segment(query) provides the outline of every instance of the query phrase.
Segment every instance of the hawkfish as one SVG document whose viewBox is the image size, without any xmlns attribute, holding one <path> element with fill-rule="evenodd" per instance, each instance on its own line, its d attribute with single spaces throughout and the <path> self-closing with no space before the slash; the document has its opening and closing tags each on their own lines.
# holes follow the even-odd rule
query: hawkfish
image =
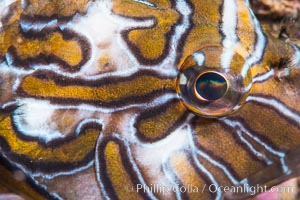
<svg viewBox="0 0 300 200">
<path fill-rule="evenodd" d="M 1 187 L 26 199 L 196 199 L 236 199 L 251 198 L 292 177 L 298 176 L 300 171 L 300 81 L 300 48 L 288 38 L 277 37 L 270 33 L 270 29 L 258 20 L 252 10 L 248 0 L 64 0 L 1 0 L 0 5 L 0 123 Z"/>
</svg>

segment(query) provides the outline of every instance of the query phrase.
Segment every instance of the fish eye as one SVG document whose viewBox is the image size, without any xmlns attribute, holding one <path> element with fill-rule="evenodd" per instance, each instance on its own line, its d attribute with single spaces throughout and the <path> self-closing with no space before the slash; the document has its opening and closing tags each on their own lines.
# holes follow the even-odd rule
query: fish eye
<svg viewBox="0 0 300 200">
<path fill-rule="evenodd" d="M 220 49 L 214 49 L 210 47 L 209 51 L 205 52 L 205 49 L 194 53 L 186 58 L 182 65 L 180 66 L 176 84 L 176 90 L 184 105 L 192 112 L 200 116 L 210 118 L 214 118 L 226 116 L 238 110 L 244 103 L 251 89 L 251 77 L 243 77 L 240 72 L 238 72 L 238 64 L 232 63 L 237 66 L 227 68 L 223 68 L 218 65 L 217 61 L 214 60 L 215 54 Z M 214 55 L 209 54 L 212 51 Z M 210 59 L 209 61 L 205 59 Z"/>
<path fill-rule="evenodd" d="M 226 79 L 222 74 L 215 72 L 207 72 L 200 74 L 196 79 L 194 87 L 195 96 L 202 100 L 213 101 L 214 101 L 221 98 L 222 97 L 226 94 L 228 88 L 228 84 Z"/>
</svg>

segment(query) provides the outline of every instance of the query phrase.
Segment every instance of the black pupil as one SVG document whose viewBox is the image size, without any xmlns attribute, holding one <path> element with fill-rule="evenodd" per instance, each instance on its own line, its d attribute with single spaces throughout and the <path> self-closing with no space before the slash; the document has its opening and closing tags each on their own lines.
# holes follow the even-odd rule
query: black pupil
<svg viewBox="0 0 300 200">
<path fill-rule="evenodd" d="M 227 90 L 227 83 L 224 77 L 217 73 L 211 72 L 207 72 L 199 77 L 196 82 L 195 88 L 197 93 L 203 98 L 207 100 L 212 101 L 216 100 L 222 97 L 223 97 Z"/>
</svg>

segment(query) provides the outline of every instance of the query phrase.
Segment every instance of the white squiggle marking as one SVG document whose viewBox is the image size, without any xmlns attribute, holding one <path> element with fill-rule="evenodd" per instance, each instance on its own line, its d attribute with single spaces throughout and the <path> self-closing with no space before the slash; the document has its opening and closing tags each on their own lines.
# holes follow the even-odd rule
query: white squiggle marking
<svg viewBox="0 0 300 200">
<path fill-rule="evenodd" d="M 251 81 L 245 88 L 245 90 L 244 88 L 245 93 L 251 90 L 253 83 Z"/>
<path fill-rule="evenodd" d="M 198 169 L 204 173 L 217 188 L 219 187 L 219 184 L 215 178 L 199 161 L 197 157 L 197 148 L 194 143 L 192 134 L 190 134 L 188 135 L 189 139 L 189 143 L 191 150 L 191 154 L 194 161 Z M 220 190 L 218 190 L 215 199 L 217 200 L 221 200 L 222 198 L 222 191 Z M 188 126 L 189 132 L 192 133 L 191 128 L 192 127 Z"/>
<path fill-rule="evenodd" d="M 30 177 L 30 179 L 34 181 L 36 185 L 40 186 L 42 188 L 46 191 L 48 191 L 48 187 L 45 185 L 36 180 L 34 177 Z M 63 198 L 58 195 L 58 194 L 54 192 L 50 192 L 50 194 L 54 197 L 59 200 L 63 200 Z"/>
<path fill-rule="evenodd" d="M 103 125 L 103 120 L 91 118 L 83 120 L 77 125 L 76 131 L 75 129 L 75 134 L 78 136 L 82 130 L 82 128 L 85 124 L 89 123 L 93 122 L 91 123 L 96 123 L 102 125 Z"/>
<path fill-rule="evenodd" d="M 23 166 L 22 164 L 16 163 L 14 164 L 23 171 L 30 176 L 35 177 L 42 177 L 48 179 L 52 179 L 58 176 L 67 175 L 72 175 L 87 169 L 94 165 L 94 161 L 92 160 L 85 165 L 81 167 L 79 167 L 73 170 L 67 171 L 62 171 L 54 173 L 45 173 L 41 172 L 33 173 L 28 170 L 27 167 Z M 91 121 L 102 124 L 100 120 L 86 119 L 85 122 Z M 4 154 L 3 155 L 4 157 L 9 160 Z M 82 122 L 83 124 L 84 122 L 84 121 Z M 101 134 L 100 135 L 101 137 Z"/>
<path fill-rule="evenodd" d="M 257 102 L 259 102 L 268 105 L 272 107 L 282 114 L 298 123 L 300 123 L 300 116 L 292 111 L 287 107 L 283 104 L 275 99 L 268 99 L 261 97 L 257 96 L 249 95 L 246 100 L 246 102 L 252 101 Z"/>
<path fill-rule="evenodd" d="M 17 101 L 10 101 L 12 102 L 7 102 L 2 105 L 1 108 L 2 109 L 7 109 L 7 107 L 15 105 L 17 105 Z"/>
<path fill-rule="evenodd" d="M 247 4 L 249 9 L 248 9 L 251 15 L 253 21 L 256 34 L 256 40 L 257 40 L 255 45 L 254 50 L 251 54 L 246 60 L 245 64 L 244 64 L 242 69 L 241 74 L 243 77 L 247 77 L 246 76 L 251 67 L 262 59 L 267 40 L 263 32 L 259 22 L 255 16 L 253 12 L 250 8 L 249 1 L 247 0 L 245 0 L 246 4 Z"/>
<path fill-rule="evenodd" d="M 154 20 L 137 21 L 135 20 L 122 18 L 111 13 L 112 2 L 108 1 L 97 1 L 89 4 L 87 14 L 83 16 L 76 14 L 71 21 L 61 27 L 62 30 L 68 28 L 87 38 L 91 47 L 91 58 L 82 66 L 80 72 L 71 73 L 65 72 L 56 64 L 43 65 L 32 64 L 30 67 L 35 70 L 40 69 L 46 69 L 68 77 L 81 77 L 87 80 L 92 80 L 101 77 L 109 76 L 113 74 L 120 75 L 125 75 L 134 71 L 138 71 L 140 69 L 149 69 L 149 66 L 142 66 L 137 62 L 131 62 L 128 60 L 135 60 L 133 55 L 130 54 L 126 45 L 121 36 L 120 32 L 125 29 L 132 27 L 149 27 L 154 24 Z M 95 75 L 90 75 L 89 71 L 94 70 L 98 63 L 99 56 L 109 54 L 114 61 L 113 65 L 118 68 L 116 72 L 99 74 Z M 167 63 L 168 68 L 159 67 L 162 65 L 151 67 L 152 70 L 164 75 L 176 77 L 177 75 L 176 67 Z M 7 62 L 11 70 L 13 69 L 19 72 L 28 73 L 26 70 L 23 70 L 12 65 L 13 59 L 9 54 L 5 54 Z M 108 48 L 102 48 L 98 46 L 101 43 L 108 43 L 108 41 L 112 41 L 112 45 Z M 97 27 L 107 27 L 104 29 L 100 29 Z M 186 9 L 184 8 L 184 14 L 186 15 Z M 184 6 L 187 3 L 183 2 Z M 127 58 L 131 56 L 133 58 Z"/>
<path fill-rule="evenodd" d="M 84 76 L 96 72 L 95 66 L 99 66 L 99 58 L 104 55 L 108 55 L 113 65 L 116 69 L 114 70 L 123 72 L 133 68 L 137 69 L 139 65 L 136 65 L 131 62 L 127 55 L 128 49 L 124 49 L 118 41 L 121 38 L 120 29 L 125 26 L 130 27 L 134 26 L 143 27 L 149 27 L 154 24 L 154 20 L 136 21 L 128 19 L 122 18 L 112 14 L 112 1 L 96 1 L 89 4 L 87 15 L 83 16 L 78 14 L 63 28 L 68 28 L 73 30 L 80 34 L 85 36 L 88 40 L 91 46 L 91 58 L 86 64 L 82 66 L 80 72 L 77 73 L 77 75 Z M 98 28 L 100 27 L 106 27 L 104 28 Z M 102 46 L 104 43 L 105 47 Z"/>
<path fill-rule="evenodd" d="M 197 63 L 198 66 L 203 66 L 205 62 L 205 55 L 201 52 L 196 52 L 192 54 L 192 55 L 194 59 Z"/>
<path fill-rule="evenodd" d="M 36 185 L 40 187 L 46 191 L 47 191 L 47 186 L 43 184 L 36 180 L 34 176 L 31 175 L 33 174 L 29 172 L 20 165 L 18 163 L 14 163 L 19 169 L 20 167 L 20 171 L 21 169 L 23 173 L 25 173 L 27 177 L 31 179 Z M 61 198 L 58 194 L 54 192 L 50 192 L 50 195 L 53 196 L 59 200 L 63 200 L 63 198 Z M 5 159 L 9 160 L 4 154 L 0 152 L 0 153 Z M 1 151 L 1 147 L 0 149 Z M 46 178 L 48 178 L 47 176 Z M 44 178 L 44 175 L 43 176 Z"/>
<path fill-rule="evenodd" d="M 130 68 L 130 69 L 125 70 L 121 71 L 107 72 L 95 75 L 85 76 L 86 75 L 81 75 L 81 72 L 74 73 L 70 73 L 62 71 L 55 65 L 49 64 L 51 65 L 35 65 L 30 67 L 36 70 L 40 69 L 43 70 L 47 70 L 54 71 L 56 74 L 64 76 L 70 78 L 78 78 L 80 79 L 89 81 L 90 80 L 96 80 L 112 76 L 123 77 L 125 78 L 134 74 L 137 73 L 142 70 L 146 70 L 149 71 L 149 67 Z M 166 78 L 173 78 L 177 76 L 177 74 L 171 74 L 166 71 L 158 69 L 159 68 L 154 69 L 154 67 L 151 71 L 156 73 L 159 75 L 166 76 Z M 27 72 L 26 74 L 30 74 L 27 71 L 23 71 L 23 73 Z M 20 69 L 16 69 L 16 71 L 18 70 Z"/>
<path fill-rule="evenodd" d="M 139 169 L 133 158 L 133 156 L 131 150 L 127 141 L 123 139 L 122 139 L 120 135 L 114 133 L 113 136 L 121 141 L 122 141 L 126 148 L 128 157 L 131 164 L 135 173 L 137 176 L 139 181 L 142 185 L 146 185 L 146 183 L 143 178 Z M 96 153 L 96 157 L 95 162 L 97 173 L 96 171 L 97 177 L 97 179 L 101 189 L 103 192 L 106 199 L 110 199 L 108 196 L 106 191 L 105 191 L 103 183 L 102 183 L 100 174 L 99 170 L 101 170 L 100 167 L 99 160 L 97 155 L 99 154 L 98 150 L 98 146 L 99 146 L 101 142 L 101 138 L 99 138 L 97 142 Z M 149 199 L 157 200 L 153 193 L 148 190 L 146 190 L 147 195 L 151 198 Z"/>
<path fill-rule="evenodd" d="M 299 47 L 293 44 L 290 44 L 293 48 L 295 51 L 295 52 L 292 59 L 292 66 L 296 66 L 300 64 L 300 51 Z"/>
<path fill-rule="evenodd" d="M 136 2 L 141 3 L 148 6 L 156 8 L 158 7 L 154 4 L 145 0 L 133 0 Z"/>
<path fill-rule="evenodd" d="M 211 157 L 207 154 L 196 147 L 194 148 L 197 148 L 197 154 L 205 159 L 209 162 L 223 171 L 226 176 L 227 174 L 227 176 L 234 185 L 235 183 L 235 185 L 239 183 L 239 181 L 235 178 L 233 176 L 225 166 L 220 163 L 216 161 Z M 247 145 L 248 145 L 253 152 L 260 157 L 267 159 L 266 157 L 259 152 L 254 149 L 252 145 L 247 142 L 242 136 L 240 132 L 238 132 L 238 134 L 242 141 Z M 268 161 L 270 161 L 269 159 Z"/>
<path fill-rule="evenodd" d="M 234 111 L 239 109 L 240 107 L 241 109 L 241 105 L 238 104 L 234 107 L 233 108 Z"/>
<path fill-rule="evenodd" d="M 0 18 L 8 13 L 8 9 L 11 4 L 17 1 L 15 0 L 0 0 L 0 14 L 1 14 Z M 0 21 L 2 21 L 1 19 Z"/>
<path fill-rule="evenodd" d="M 58 139 L 64 138 L 68 135 L 64 135 L 56 130 L 51 129 L 49 125 L 49 119 L 55 109 L 55 107 L 42 101 L 36 101 L 28 104 L 24 104 L 15 111 L 13 115 L 13 121 L 17 128 L 21 134 L 36 138 L 45 142 L 49 142 L 53 140 Z M 98 124 L 103 125 L 103 120 L 97 119 L 86 119 L 81 121 L 77 127 L 74 135 L 78 136 L 84 124 L 89 122 L 93 122 Z M 35 115 L 27 111 L 23 112 L 23 111 L 28 109 L 29 107 L 31 112 L 33 107 L 37 107 L 33 109 L 39 109 L 43 110 L 43 114 Z M 44 107 L 47 106 L 47 109 Z"/>
<path fill-rule="evenodd" d="M 83 171 L 93 166 L 94 165 L 94 161 L 93 160 L 91 161 L 84 166 L 76 168 L 76 169 L 69 171 L 61 172 L 57 172 L 52 174 L 40 173 L 41 172 L 37 173 L 31 173 L 33 177 L 38 177 L 40 176 L 47 179 L 52 179 L 59 176 L 68 175 L 73 175 Z M 22 170 L 26 170 L 26 169 L 22 167 Z M 19 165 L 19 167 L 21 166 L 23 165 Z"/>
<path fill-rule="evenodd" d="M 62 172 L 57 172 L 52 174 L 40 173 L 42 172 L 33 173 L 28 170 L 27 169 L 27 168 L 20 164 L 15 162 L 14 165 L 15 165 L 19 168 L 30 177 L 42 177 L 46 179 L 52 179 L 59 176 L 66 175 L 72 175 L 87 169 L 93 166 L 94 165 L 94 161 L 90 161 L 90 162 L 86 164 L 87 165 L 75 169 L 70 171 Z M 7 156 L 2 153 L 2 155 L 5 159 L 10 160 Z"/>
<path fill-rule="evenodd" d="M 20 78 L 16 78 L 16 79 L 12 87 L 12 90 L 15 91 L 17 90 L 19 85 L 20 85 Z"/>
<path fill-rule="evenodd" d="M 59 200 L 63 200 L 64 199 L 57 194 L 58 193 L 51 192 L 50 194 L 52 195 Z"/>
<path fill-rule="evenodd" d="M 97 147 L 100 145 L 101 144 L 99 144 L 103 137 L 103 135 L 100 135 L 97 140 L 96 148 L 95 153 L 95 164 L 96 174 L 96 178 L 100 188 L 103 198 L 107 200 L 110 200 L 106 191 L 104 188 L 104 186 L 101 180 L 101 176 L 99 170 L 97 173 L 97 169 L 101 169 L 100 168 L 99 160 L 97 155 L 99 155 L 99 151 Z"/>
<path fill-rule="evenodd" d="M 3 74 L 10 73 L 14 73 L 15 76 L 19 76 L 31 74 L 34 70 L 25 70 L 20 68 L 16 68 L 15 66 L 8 65 L 8 63 L 4 61 L 0 65 L 0 73 Z M 7 55 L 6 53 L 5 58 Z"/>
<path fill-rule="evenodd" d="M 49 21 L 45 22 L 40 22 L 32 21 L 22 20 L 21 18 L 20 22 L 20 26 L 21 28 L 24 32 L 33 31 L 39 32 L 45 28 L 55 28 L 55 27 L 57 24 L 57 19 L 53 19 Z"/>
<path fill-rule="evenodd" d="M 146 183 L 143 178 L 139 169 L 138 168 L 138 167 L 133 158 L 133 156 L 130 148 L 128 143 L 124 141 L 124 143 L 127 149 L 128 157 L 133 167 L 134 171 L 135 171 L 137 176 L 138 176 L 139 181 L 142 185 L 146 185 Z M 146 192 L 151 199 L 156 200 L 157 200 L 157 199 L 152 192 L 151 192 L 147 190 L 146 191 Z M 117 138 L 118 136 L 121 141 L 121 139 L 119 135 L 115 135 Z"/>
<path fill-rule="evenodd" d="M 101 49 L 97 45 L 104 41 L 110 41 L 114 34 L 115 28 L 116 30 L 116 25 L 110 20 L 109 9 L 111 8 L 111 4 L 108 4 L 109 1 L 97 1 L 89 3 L 88 7 L 87 14 L 83 16 L 79 14 L 76 14 L 71 21 L 70 21 L 65 25 L 59 27 L 63 30 L 66 28 L 70 29 L 83 36 L 89 41 L 91 56 L 89 60 L 82 66 L 80 71 L 75 74 L 77 75 L 85 75 L 85 71 L 89 69 L 93 68 L 98 65 L 98 61 Z M 106 27 L 104 28 L 98 28 L 100 27 Z"/>
<path fill-rule="evenodd" d="M 282 168 L 283 172 L 287 172 L 289 171 L 289 167 L 287 165 L 284 159 L 286 155 L 284 152 L 279 151 L 275 150 L 270 146 L 264 142 L 260 140 L 257 136 L 252 135 L 240 122 L 233 121 L 228 119 L 223 119 L 223 123 L 224 121 L 225 123 L 233 128 L 240 128 L 240 130 L 252 139 L 259 144 L 269 152 L 274 155 L 279 157 L 282 165 Z"/>
<path fill-rule="evenodd" d="M 242 142 L 248 146 L 251 152 L 252 150 L 253 154 L 262 159 L 269 165 L 273 163 L 270 159 L 266 157 L 267 156 L 263 154 L 256 150 L 254 146 L 244 138 L 241 131 L 239 130 L 238 129 L 237 133 Z"/>
<path fill-rule="evenodd" d="M 34 177 L 38 177 L 40 176 L 44 178 L 51 179 L 52 179 L 58 176 L 67 175 L 72 175 L 87 169 L 93 166 L 94 164 L 94 160 L 91 160 L 90 162 L 83 166 L 70 171 L 57 172 L 55 173 L 49 174 L 38 172 L 40 173 L 32 173 L 20 164 L 16 163 L 15 164 L 25 172 L 28 174 L 32 175 Z M 85 123 L 90 122 L 90 121 L 98 123 L 101 125 L 103 125 L 102 124 L 101 120 L 93 119 L 87 119 L 83 121 L 79 124 L 82 126 L 84 122 Z M 100 135 L 99 137 L 103 136 L 101 135 L 103 134 L 99 134 Z"/>
<path fill-rule="evenodd" d="M 66 136 L 56 130 L 51 129 L 48 124 L 50 118 L 55 110 L 49 103 L 41 101 L 29 101 L 28 104 L 24 104 L 19 107 L 14 111 L 12 119 L 18 130 L 23 134 L 32 137 L 38 138 L 46 142 L 46 143 L 55 139 L 62 138 Z"/>
<path fill-rule="evenodd" d="M 128 63 L 124 63 L 125 67 L 126 66 L 126 70 L 131 69 L 129 68 L 139 69 L 143 68 L 145 69 L 149 69 L 149 67 L 141 65 L 137 60 L 135 56 L 130 51 L 126 42 L 123 38 L 121 34 L 117 34 L 119 35 L 116 35 L 116 40 L 118 47 L 123 52 L 124 52 L 132 64 L 131 65 L 133 66 L 128 67 L 125 65 L 128 65 Z M 125 21 L 121 24 L 118 25 L 122 28 L 119 29 L 128 29 L 132 27 L 135 27 L 148 28 L 154 25 L 155 22 L 152 20 L 143 21 L 143 23 L 139 22 L 136 25 L 132 19 L 124 19 L 118 16 L 114 16 L 116 23 L 120 23 L 120 21 Z M 161 72 L 165 74 L 174 74 L 174 72 L 169 70 L 164 69 L 160 68 Z M 158 67 L 156 66 L 152 66 L 154 67 L 150 69 L 154 69 Z M 126 27 L 122 27 L 125 23 Z M 123 30 L 117 30 L 120 32 Z"/>
<path fill-rule="evenodd" d="M 133 126 L 136 120 L 137 114 L 130 122 L 130 127 L 132 127 L 131 134 L 132 132 L 132 137 L 135 138 L 137 144 L 143 147 L 148 148 L 161 149 L 161 154 L 165 155 L 165 157 L 167 157 L 173 152 L 179 149 L 183 149 L 187 146 L 187 142 L 186 138 L 188 134 L 185 130 L 181 130 L 186 124 L 187 123 L 184 123 L 166 137 L 165 138 L 160 140 L 153 143 L 144 143 L 138 140 L 135 134 L 136 134 L 136 130 Z M 168 148 L 165 147 L 168 146 Z"/>
<path fill-rule="evenodd" d="M 188 81 L 187 76 L 186 78 L 185 74 L 181 74 L 179 80 L 180 85 L 186 85 Z"/>
<path fill-rule="evenodd" d="M 8 66 L 12 66 L 13 64 L 13 58 L 11 54 L 10 53 L 6 53 L 5 56 L 6 62 Z"/>
<path fill-rule="evenodd" d="M 198 150 L 196 152 L 199 156 L 205 159 L 210 163 L 216 167 L 222 170 L 224 174 L 228 177 L 231 182 L 236 185 L 236 184 L 240 182 L 235 178 L 233 176 L 226 167 L 227 166 L 222 165 L 222 164 L 215 160 L 214 159 L 204 152 L 197 148 Z"/>
<path fill-rule="evenodd" d="M 28 4 L 27 0 L 21 0 L 21 5 L 24 10 L 28 5 Z"/>
<path fill-rule="evenodd" d="M 161 64 L 160 64 L 156 67 L 160 69 L 162 68 L 165 69 L 166 67 L 170 68 L 171 72 L 169 73 L 176 75 L 177 75 L 177 68 L 175 64 L 177 54 L 178 44 L 180 40 L 191 25 L 190 24 L 189 20 L 189 16 L 192 12 L 192 10 L 189 4 L 184 0 L 177 0 L 176 3 L 176 8 L 180 13 L 183 17 L 182 18 L 182 23 L 176 26 L 175 29 L 174 33 L 170 41 L 170 46 L 171 48 L 169 53 Z"/>
<path fill-rule="evenodd" d="M 189 5 L 186 1 L 182 0 L 177 0 L 176 3 L 176 8 L 180 13 L 182 16 L 182 22 L 183 23 L 176 25 L 174 33 L 171 38 L 170 41 L 170 49 L 169 53 L 164 60 L 160 63 L 156 65 L 151 66 L 151 69 L 160 69 L 158 70 L 162 72 L 160 73 L 168 74 L 172 76 L 176 76 L 178 72 L 177 73 L 177 68 L 175 65 L 176 58 L 178 46 L 179 41 L 190 26 L 189 17 L 192 11 Z M 131 60 L 134 64 L 136 66 L 139 68 L 143 67 L 144 68 L 149 68 L 148 66 L 144 66 L 139 63 L 135 57 L 128 49 L 127 43 L 125 42 L 121 36 L 120 35 L 117 39 L 119 43 L 119 46 L 125 51 L 126 51 Z M 128 26 L 123 28 L 124 29 L 128 29 Z M 142 26 L 132 26 L 135 27 L 140 27 Z M 153 25 L 149 25 L 148 27 L 149 27 Z M 147 27 L 148 26 L 144 26 L 142 27 Z"/>
<path fill-rule="evenodd" d="M 167 165 L 167 161 L 165 161 L 164 163 L 163 161 L 162 168 L 164 174 L 165 174 L 167 178 L 175 188 L 176 192 L 176 199 L 178 200 L 182 200 L 179 189 L 180 188 L 176 187 L 177 185 L 176 180 L 175 182 L 176 178 L 175 175 L 172 173 L 170 169 L 168 169 Z"/>
<path fill-rule="evenodd" d="M 234 54 L 234 48 L 238 42 L 238 38 L 236 34 L 237 20 L 237 4 L 235 0 L 225 0 L 224 3 L 223 9 L 222 26 L 222 32 L 224 33 L 225 37 L 223 41 L 222 42 L 224 49 L 224 50 L 221 57 L 222 68 L 229 68 L 230 66 L 231 61 Z"/>
<path fill-rule="evenodd" d="M 170 99 L 175 98 L 177 98 L 177 95 L 175 94 L 170 93 L 169 95 L 168 93 L 155 99 L 152 102 L 148 103 L 137 104 L 133 104 L 123 107 L 108 109 L 110 108 L 105 108 L 97 107 L 90 105 L 86 104 L 74 105 L 54 105 L 49 103 L 49 101 L 32 99 L 31 98 L 17 99 L 18 100 L 11 102 L 17 102 L 19 106 L 20 105 L 28 104 L 29 106 L 31 101 L 41 101 L 48 102 L 51 107 L 56 110 L 57 109 L 66 109 L 64 110 L 72 109 L 76 109 L 84 111 L 98 112 L 105 113 L 111 113 L 115 112 L 129 109 L 134 108 L 149 108 L 161 105 L 165 103 Z"/>
<path fill-rule="evenodd" d="M 153 177 L 152 181 L 154 180 L 162 186 L 168 188 L 172 188 L 172 190 L 166 193 L 171 193 L 176 190 L 178 186 L 176 180 L 172 175 L 171 171 L 168 171 L 167 166 L 168 161 L 172 156 L 174 152 L 180 152 L 184 150 L 188 149 L 189 144 L 188 143 L 188 137 L 189 131 L 185 128 L 187 124 L 185 123 L 177 128 L 166 137 L 158 141 L 151 143 L 143 143 L 133 136 L 132 141 L 138 148 L 134 151 L 139 153 L 137 155 L 135 158 L 141 163 L 148 168 L 152 168 L 147 172 Z M 130 129 L 131 136 L 133 131 L 136 131 L 131 127 L 134 125 L 129 125 Z M 165 173 L 165 176 L 160 176 L 162 167 Z M 180 199 L 180 195 L 178 192 L 176 196 Z M 133 124 L 132 120 L 129 124 Z M 157 168 L 153 170 L 153 168 Z"/>
<path fill-rule="evenodd" d="M 253 78 L 252 82 L 255 83 L 259 82 L 260 83 L 266 81 L 270 78 L 274 76 L 274 69 L 272 69 L 266 73 L 263 74 Z"/>
</svg>

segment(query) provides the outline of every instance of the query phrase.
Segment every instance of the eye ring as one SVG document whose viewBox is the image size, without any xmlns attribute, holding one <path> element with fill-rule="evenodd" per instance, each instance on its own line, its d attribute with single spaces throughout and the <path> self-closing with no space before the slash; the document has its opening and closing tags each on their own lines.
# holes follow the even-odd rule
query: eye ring
<svg viewBox="0 0 300 200">
<path fill-rule="evenodd" d="M 216 71 L 207 71 L 200 73 L 196 79 L 195 78 L 194 89 L 194 93 L 196 97 L 200 100 L 205 101 L 215 101 L 221 98 L 226 95 L 227 92 L 229 87 L 229 83 L 225 76 L 223 74 Z"/>
<path fill-rule="evenodd" d="M 245 61 L 245 59 L 240 55 L 236 53 L 231 63 L 230 67 L 222 67 L 221 57 L 215 58 L 222 54 L 223 50 L 221 47 L 209 46 L 195 52 L 186 58 L 179 67 L 179 72 L 176 81 L 176 90 L 181 101 L 186 108 L 198 116 L 209 118 L 217 118 L 227 116 L 239 110 L 245 102 L 251 90 L 252 83 L 252 78 L 251 73 L 247 73 L 247 75 L 243 76 L 240 69 Z"/>
</svg>

